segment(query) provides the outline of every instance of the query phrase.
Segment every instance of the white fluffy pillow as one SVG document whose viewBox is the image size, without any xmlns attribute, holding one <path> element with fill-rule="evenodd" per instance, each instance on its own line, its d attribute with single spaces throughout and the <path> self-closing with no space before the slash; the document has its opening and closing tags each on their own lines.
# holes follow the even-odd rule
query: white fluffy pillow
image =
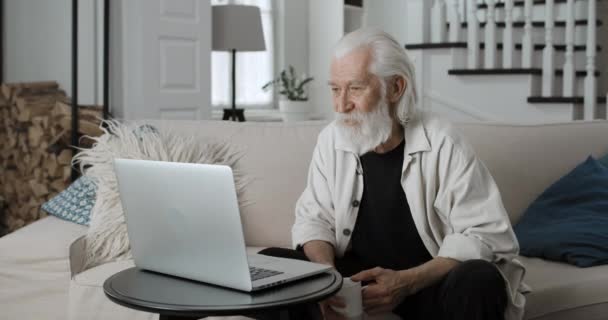
<svg viewBox="0 0 608 320">
<path fill-rule="evenodd" d="M 242 195 L 246 180 L 237 167 L 241 152 L 221 141 L 201 141 L 193 136 L 187 136 L 181 135 L 169 129 L 158 130 L 151 126 L 136 122 L 122 123 L 115 121 L 106 121 L 108 128 L 102 136 L 95 138 L 96 142 L 92 149 L 84 149 L 74 157 L 74 164 L 79 164 L 82 172 L 97 184 L 97 192 L 95 204 L 91 212 L 90 225 L 86 235 L 86 243 L 85 268 L 89 268 L 109 261 L 127 259 L 131 257 L 125 221 L 119 196 L 117 182 L 113 167 L 113 158 L 119 158 L 228 165 L 233 169 L 237 193 L 240 202 L 242 205 Z"/>
</svg>

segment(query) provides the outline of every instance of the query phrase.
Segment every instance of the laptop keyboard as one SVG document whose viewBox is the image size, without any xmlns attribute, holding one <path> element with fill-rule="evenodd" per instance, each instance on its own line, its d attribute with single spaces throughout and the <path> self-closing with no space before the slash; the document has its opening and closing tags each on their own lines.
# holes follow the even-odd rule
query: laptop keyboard
<svg viewBox="0 0 608 320">
<path fill-rule="evenodd" d="M 249 266 L 252 281 L 254 281 L 265 278 L 273 276 L 284 273 L 282 272 L 271 270 L 260 268 L 253 267 Z"/>
</svg>

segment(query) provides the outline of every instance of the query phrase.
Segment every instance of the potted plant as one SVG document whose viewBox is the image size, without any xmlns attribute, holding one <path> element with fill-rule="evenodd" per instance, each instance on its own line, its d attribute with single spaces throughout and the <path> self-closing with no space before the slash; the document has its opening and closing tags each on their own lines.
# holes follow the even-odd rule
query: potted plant
<svg viewBox="0 0 608 320">
<path fill-rule="evenodd" d="M 308 120 L 310 115 L 311 107 L 308 102 L 308 96 L 305 90 L 305 85 L 312 81 L 314 77 L 307 77 L 304 75 L 297 77 L 293 66 L 289 66 L 289 70 L 283 70 L 277 78 L 267 83 L 261 88 L 266 91 L 272 86 L 277 87 L 280 95 L 285 97 L 279 101 L 279 107 L 284 121 L 301 121 Z"/>
</svg>

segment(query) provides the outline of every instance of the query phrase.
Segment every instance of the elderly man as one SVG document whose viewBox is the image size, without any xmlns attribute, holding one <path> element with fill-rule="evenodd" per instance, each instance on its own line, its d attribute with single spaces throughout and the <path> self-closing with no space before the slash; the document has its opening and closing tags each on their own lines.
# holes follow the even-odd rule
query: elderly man
<svg viewBox="0 0 608 320">
<path fill-rule="evenodd" d="M 312 158 L 306 187 L 296 205 L 296 219 L 291 233 L 295 250 L 272 248 L 260 252 L 264 254 L 309 260 L 334 266 L 344 276 L 369 285 L 363 292 L 363 305 L 368 314 L 392 312 L 406 319 L 522 319 L 525 300 L 520 288 L 524 272 L 523 266 L 516 260 L 518 245 L 496 185 L 487 169 L 476 156 L 471 147 L 451 125 L 430 114 L 416 111 L 417 96 L 413 66 L 404 49 L 389 35 L 377 29 L 363 28 L 347 35 L 337 44 L 331 64 L 331 88 L 336 119 L 320 133 Z M 342 306 L 344 302 L 334 296 L 320 304 L 320 310 L 325 319 L 342 319 L 332 306 Z"/>
</svg>

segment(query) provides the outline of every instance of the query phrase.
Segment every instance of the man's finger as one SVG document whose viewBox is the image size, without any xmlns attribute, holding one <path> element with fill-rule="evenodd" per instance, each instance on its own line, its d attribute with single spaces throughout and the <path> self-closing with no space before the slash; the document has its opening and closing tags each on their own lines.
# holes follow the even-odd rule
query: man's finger
<svg viewBox="0 0 608 320">
<path fill-rule="evenodd" d="M 372 268 L 374 269 L 370 269 L 362 271 L 350 277 L 351 280 L 356 282 L 365 281 L 375 280 L 376 278 L 380 273 L 380 269 L 378 268 Z"/>
<path fill-rule="evenodd" d="M 375 284 L 371 285 L 368 285 L 362 292 L 362 298 L 364 299 L 368 299 L 386 296 L 387 293 L 383 286 Z"/>
<path fill-rule="evenodd" d="M 383 298 L 374 298 L 372 299 L 365 299 L 362 301 L 363 309 L 364 307 L 367 311 L 368 308 L 372 308 L 380 306 L 384 304 Z"/>
</svg>

